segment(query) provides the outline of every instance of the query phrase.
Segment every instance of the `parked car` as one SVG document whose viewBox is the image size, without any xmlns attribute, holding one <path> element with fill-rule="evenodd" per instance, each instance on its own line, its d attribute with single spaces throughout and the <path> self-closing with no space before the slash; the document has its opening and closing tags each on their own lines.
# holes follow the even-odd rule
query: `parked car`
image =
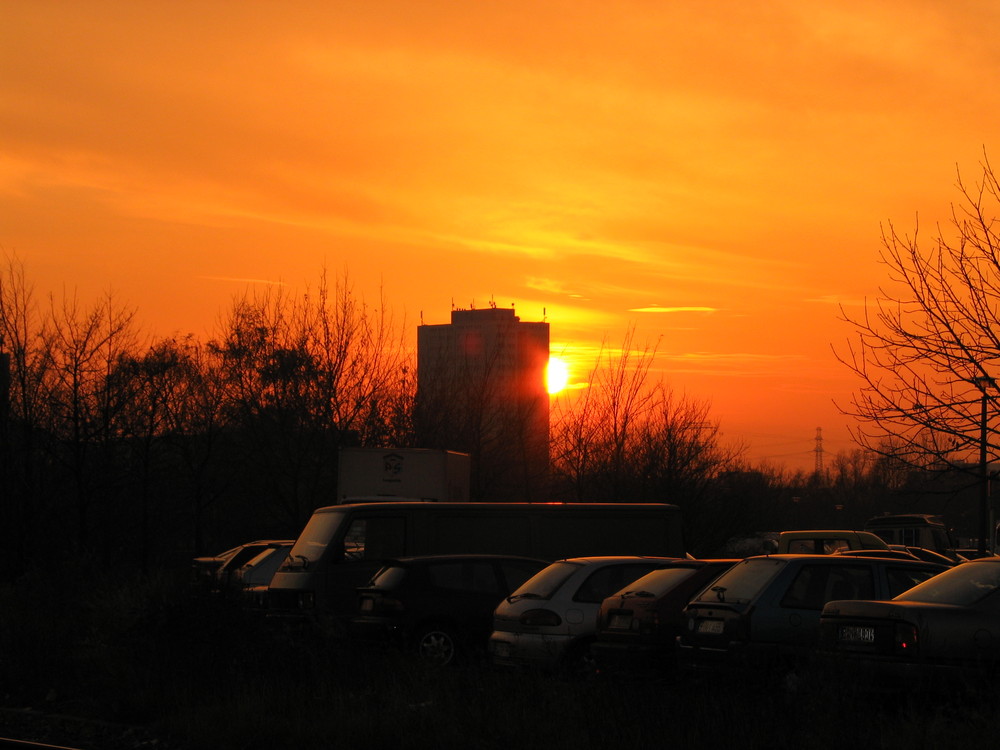
<svg viewBox="0 0 1000 750">
<path fill-rule="evenodd" d="M 831 601 L 822 610 L 819 629 L 819 645 L 822 656 L 862 677 L 867 684 L 913 686 L 919 679 L 941 684 L 995 676 L 1000 665 L 1000 556 L 979 558 L 960 564 L 887 601 Z"/>
<path fill-rule="evenodd" d="M 684 624 L 678 640 L 678 655 L 686 667 L 771 667 L 782 664 L 793 664 L 813 654 L 817 643 L 820 614 L 825 604 L 831 600 L 891 598 L 948 569 L 944 566 L 915 560 L 839 555 L 773 555 L 747 558 L 729 569 L 693 599 L 684 611 Z"/>
<path fill-rule="evenodd" d="M 266 605 L 268 584 L 287 556 L 292 546 L 290 542 L 267 547 L 230 574 L 226 585 L 229 590 L 236 593 L 246 605 L 254 609 L 264 609 Z"/>
<path fill-rule="evenodd" d="M 917 558 L 929 562 L 934 562 L 951 567 L 962 562 L 966 562 L 966 558 L 953 551 L 949 555 L 943 554 L 934 550 L 925 548 L 910 546 L 889 544 L 890 549 L 905 551 Z"/>
<path fill-rule="evenodd" d="M 554 562 L 528 580 L 496 607 L 493 619 L 493 632 L 489 640 L 489 650 L 494 665 L 573 670 L 590 668 L 589 648 L 597 629 L 597 615 L 604 599 L 652 570 L 674 564 L 683 559 L 633 556 L 614 556 L 610 557 L 571 558 Z"/>
<path fill-rule="evenodd" d="M 673 666 L 676 653 L 676 639 L 680 632 L 683 610 L 691 598 L 740 560 L 739 559 L 681 560 L 648 573 L 604 600 L 599 611 L 596 636 L 591 645 L 590 652 L 598 672 L 603 674 L 660 672 Z"/>
<path fill-rule="evenodd" d="M 524 582 L 550 563 L 546 560 L 516 556 L 466 554 L 400 558 L 387 561 L 366 586 L 358 589 L 360 614 L 352 618 L 349 627 L 351 635 L 365 640 L 387 642 L 412 651 L 427 663 L 442 666 L 475 652 L 484 652 L 491 631 L 493 611 L 499 602 Z"/>
<path fill-rule="evenodd" d="M 904 549 L 845 550 L 834 551 L 833 555 L 856 557 L 877 557 L 894 559 L 913 560 L 921 559 Z M 952 565 L 951 561 L 944 563 L 937 561 L 941 564 Z"/>
<path fill-rule="evenodd" d="M 282 547 L 287 551 L 295 540 L 256 540 L 232 548 L 217 555 L 194 558 L 193 563 L 196 579 L 207 584 L 212 588 L 218 590 L 229 588 L 232 580 L 239 569 L 258 555 L 270 549 Z"/>
<path fill-rule="evenodd" d="M 988 549 L 981 553 L 977 548 L 966 547 L 964 548 L 956 548 L 954 551 L 957 555 L 967 560 L 977 559 L 983 557 L 993 556 L 995 553 Z"/>
</svg>

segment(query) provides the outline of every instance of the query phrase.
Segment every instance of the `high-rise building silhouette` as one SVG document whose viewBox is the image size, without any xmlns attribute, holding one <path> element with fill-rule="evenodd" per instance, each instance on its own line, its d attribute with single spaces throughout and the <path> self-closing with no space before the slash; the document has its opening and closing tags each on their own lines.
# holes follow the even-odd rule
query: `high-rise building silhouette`
<svg viewBox="0 0 1000 750">
<path fill-rule="evenodd" d="M 548 484 L 549 399 L 544 376 L 549 355 L 549 325 L 545 322 L 522 322 L 512 309 L 491 307 L 486 309 L 452 309 L 450 323 L 418 326 L 417 399 L 415 413 L 416 443 L 422 447 L 450 449 L 469 453 L 472 458 L 471 497 L 481 500 L 537 501 L 546 499 Z"/>
</svg>

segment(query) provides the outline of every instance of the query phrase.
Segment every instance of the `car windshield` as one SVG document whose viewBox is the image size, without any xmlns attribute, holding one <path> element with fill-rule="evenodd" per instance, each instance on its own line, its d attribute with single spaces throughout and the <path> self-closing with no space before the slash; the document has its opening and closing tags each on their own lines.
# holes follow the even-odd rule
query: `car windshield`
<svg viewBox="0 0 1000 750">
<path fill-rule="evenodd" d="M 332 512 L 317 512 L 313 514 L 293 546 L 283 568 L 301 568 L 318 561 L 322 557 L 334 535 L 346 516 L 344 512 L 330 511 Z"/>
<path fill-rule="evenodd" d="M 579 563 L 560 561 L 546 567 L 530 578 L 511 594 L 509 599 L 513 600 L 521 598 L 548 599 L 576 572 L 582 567 Z"/>
<path fill-rule="evenodd" d="M 1000 586 L 1000 561 L 984 563 L 965 563 L 949 569 L 915 586 L 896 597 L 896 601 L 909 601 L 968 606 L 975 604 L 997 591 Z"/>
<path fill-rule="evenodd" d="M 634 581 L 616 593 L 615 596 L 622 596 L 626 595 L 659 597 L 671 590 L 681 582 L 691 577 L 696 572 L 694 567 L 679 567 L 677 568 L 668 568 L 655 570 Z"/>
<path fill-rule="evenodd" d="M 786 563 L 786 560 L 770 557 L 760 557 L 745 560 L 726 571 L 692 601 L 714 603 L 720 602 L 737 603 L 748 603 L 773 579 Z"/>
</svg>

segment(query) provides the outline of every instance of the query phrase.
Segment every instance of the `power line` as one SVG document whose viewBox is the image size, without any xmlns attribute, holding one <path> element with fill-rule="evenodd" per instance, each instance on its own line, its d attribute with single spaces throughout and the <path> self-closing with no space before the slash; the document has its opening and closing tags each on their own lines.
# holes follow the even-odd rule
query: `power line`
<svg viewBox="0 0 1000 750">
<path fill-rule="evenodd" d="M 815 448 L 815 474 L 822 474 L 823 470 L 823 455 L 824 451 L 823 446 L 822 427 L 816 427 Z"/>
</svg>

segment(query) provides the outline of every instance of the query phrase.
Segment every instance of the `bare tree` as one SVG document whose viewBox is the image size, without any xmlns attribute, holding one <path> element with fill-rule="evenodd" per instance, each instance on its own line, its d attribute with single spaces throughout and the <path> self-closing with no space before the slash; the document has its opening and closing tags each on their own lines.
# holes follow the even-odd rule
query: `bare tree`
<svg viewBox="0 0 1000 750">
<path fill-rule="evenodd" d="M 1000 373 L 1000 248 L 997 222 L 1000 205 L 1000 184 L 987 158 L 983 159 L 980 178 L 971 186 L 958 174 L 959 203 L 952 206 L 949 231 L 939 226 L 932 240 L 924 243 L 916 227 L 912 234 L 901 233 L 891 223 L 883 230 L 881 258 L 888 271 L 889 283 L 880 289 L 877 299 L 856 318 L 842 309 L 842 319 L 853 327 L 853 335 L 838 358 L 861 379 L 861 387 L 841 410 L 857 421 L 852 433 L 859 446 L 882 455 L 891 455 L 915 467 L 960 469 L 979 475 L 986 493 L 986 468 L 997 452 L 996 432 L 988 423 L 997 408 L 997 377 Z"/>
<path fill-rule="evenodd" d="M 50 310 L 51 334 L 44 339 L 47 376 L 43 385 L 47 407 L 42 425 L 49 439 L 50 454 L 65 472 L 75 507 L 77 543 L 83 548 L 88 546 L 90 533 L 96 526 L 91 514 L 102 505 L 107 506 L 114 496 L 120 468 L 113 458 L 124 434 L 122 417 L 132 393 L 114 373 L 120 362 L 136 352 L 137 340 L 133 310 L 120 305 L 110 292 L 102 301 L 88 308 L 81 305 L 75 294 L 64 295 L 61 299 L 51 298 Z"/>
<path fill-rule="evenodd" d="M 167 439 L 178 462 L 179 472 L 178 483 L 182 488 L 182 496 L 188 500 L 193 547 L 196 555 L 204 554 L 204 518 L 206 513 L 225 493 L 226 488 L 231 484 L 236 469 L 222 460 L 222 446 L 226 423 L 226 392 L 219 361 L 190 336 L 180 341 L 170 342 L 177 360 L 176 380 L 166 403 L 166 423 Z"/>
<path fill-rule="evenodd" d="M 634 345 L 634 332 L 629 330 L 619 351 L 603 347 L 586 389 L 574 399 L 557 399 L 553 431 L 553 464 L 557 477 L 573 500 L 672 502 L 684 505 L 686 514 L 694 514 L 696 506 L 705 503 L 716 476 L 734 467 L 743 450 L 741 446 L 723 447 L 719 424 L 711 420 L 708 404 L 676 395 L 663 382 L 650 382 L 650 373 L 656 354 L 655 347 Z"/>
<path fill-rule="evenodd" d="M 47 473 L 39 455 L 41 425 L 47 406 L 44 386 L 51 362 L 47 352 L 49 329 L 35 301 L 33 287 L 28 283 L 23 262 L 15 256 L 6 256 L 3 269 L 0 273 L 0 352 L 8 369 L 3 375 L 3 408 L 0 414 L 0 448 L 2 452 L 2 476 L 5 489 L 0 522 L 15 564 L 20 565 L 29 559 L 28 550 L 32 543 L 37 523 L 46 515 L 47 505 L 43 488 Z"/>
<path fill-rule="evenodd" d="M 186 383 L 189 376 L 187 347 L 173 338 L 153 342 L 145 352 L 125 353 L 120 357 L 108 380 L 121 395 L 122 403 L 117 452 L 126 475 L 124 484 L 128 499 L 122 512 L 134 517 L 135 533 L 129 535 L 141 570 L 146 571 L 151 560 L 155 541 L 163 537 L 168 527 L 182 526 L 180 510 L 186 509 L 178 492 L 176 464 L 170 440 L 174 423 L 171 416 L 179 409 L 178 401 L 187 394 Z M 154 520 L 158 534 L 152 534 Z"/>
<path fill-rule="evenodd" d="M 300 528 L 316 505 L 333 500 L 338 446 L 347 443 L 370 445 L 394 438 L 393 430 L 407 430 L 400 411 L 407 365 L 401 338 L 384 303 L 372 308 L 356 296 L 346 277 L 331 288 L 323 275 L 316 293 L 293 296 L 281 288 L 236 299 L 219 338 L 209 343 L 210 351 L 217 357 L 232 424 L 243 438 L 245 468 L 257 488 L 266 488 L 270 498 L 267 509 L 291 528 Z"/>
</svg>

